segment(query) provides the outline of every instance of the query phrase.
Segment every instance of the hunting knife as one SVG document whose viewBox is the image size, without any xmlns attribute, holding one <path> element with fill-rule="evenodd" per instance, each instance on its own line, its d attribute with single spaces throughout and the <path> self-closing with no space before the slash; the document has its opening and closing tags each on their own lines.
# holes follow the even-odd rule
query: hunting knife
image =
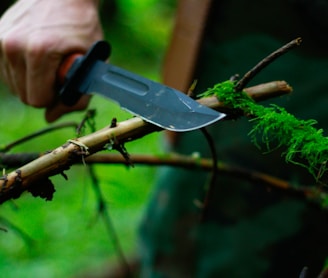
<svg viewBox="0 0 328 278">
<path fill-rule="evenodd" d="M 225 114 L 216 111 L 200 104 L 185 94 L 177 90 L 130 72 L 121 68 L 105 62 L 109 57 L 111 50 L 110 44 L 105 41 L 97 41 L 89 50 L 85 55 L 77 54 L 70 55 L 59 68 L 58 76 L 62 83 L 59 93 L 64 104 L 72 106 L 77 102 L 82 95 L 96 93 L 112 100 L 118 103 L 122 109 L 126 110 L 138 117 L 161 128 L 173 131 L 184 132 L 201 128 L 211 124 L 223 118 Z"/>
</svg>

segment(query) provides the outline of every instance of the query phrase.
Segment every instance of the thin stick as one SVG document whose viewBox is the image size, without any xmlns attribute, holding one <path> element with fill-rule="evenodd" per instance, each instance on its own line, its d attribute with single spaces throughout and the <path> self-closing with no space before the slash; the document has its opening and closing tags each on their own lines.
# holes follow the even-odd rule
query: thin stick
<svg viewBox="0 0 328 278">
<path fill-rule="evenodd" d="M 107 205 L 100 187 L 99 181 L 96 175 L 94 170 L 93 165 L 88 165 L 87 169 L 88 169 L 92 182 L 92 184 L 96 197 L 98 205 L 98 212 L 101 216 L 106 227 L 109 236 L 115 250 L 120 263 L 126 275 L 125 277 L 132 277 L 129 265 L 123 251 L 120 241 L 109 213 Z"/>
<path fill-rule="evenodd" d="M 214 196 L 213 192 L 216 184 L 218 173 L 218 166 L 217 168 L 218 162 L 217 154 L 216 150 L 215 143 L 211 135 L 206 128 L 202 128 L 201 130 L 207 141 L 208 145 L 209 145 L 212 157 L 212 173 L 210 182 L 207 191 L 206 191 L 203 205 L 203 209 L 201 217 L 201 221 L 205 221 L 210 209 L 211 198 Z"/>
<path fill-rule="evenodd" d="M 312 191 L 311 187 L 305 187 L 299 186 L 297 187 L 286 181 L 267 174 L 235 166 L 219 161 L 217 164 L 217 170 L 219 174 L 237 177 L 251 181 L 264 186 L 269 186 L 273 188 L 295 192 L 316 202 L 316 200 L 321 193 L 317 186 Z M 176 154 L 155 155 L 133 154 L 131 157 L 135 165 L 158 166 L 166 166 L 183 168 L 191 170 L 196 169 L 200 169 L 206 171 L 213 171 L 213 160 L 205 158 L 201 158 Z M 119 154 L 110 153 L 108 154 L 101 154 L 97 153 L 90 156 L 85 159 L 85 164 L 104 164 L 108 165 L 115 164 L 125 164 L 126 162 L 124 158 Z M 42 155 L 43 154 L 35 153 L 26 154 L 22 153 L 23 154 L 4 154 L 0 155 L 0 160 L 4 158 L 4 163 L 7 162 L 7 159 L 13 163 L 16 158 L 21 156 L 31 160 Z M 76 162 L 77 163 L 82 163 L 82 159 Z M 21 161 L 16 161 L 19 166 Z M 12 164 L 13 167 L 16 164 Z"/>
<path fill-rule="evenodd" d="M 235 89 L 236 91 L 240 91 L 244 89 L 246 85 L 250 82 L 250 80 L 264 68 L 274 61 L 279 57 L 286 53 L 290 50 L 301 44 L 302 40 L 300 37 L 293 40 L 280 48 L 272 53 L 262 60 L 254 67 L 249 71 L 240 79 L 236 85 Z"/>
<path fill-rule="evenodd" d="M 30 140 L 45 134 L 53 131 L 56 130 L 64 128 L 71 127 L 77 128 L 77 123 L 73 122 L 65 122 L 67 123 L 62 123 L 55 125 L 50 126 L 33 133 L 32 133 L 17 140 L 6 145 L 0 149 L 0 152 L 7 152 L 17 145 L 24 143 Z"/>
<path fill-rule="evenodd" d="M 93 120 L 96 114 L 96 110 L 94 109 L 90 109 L 88 110 L 87 110 L 84 117 L 81 122 L 77 127 L 76 130 L 77 136 L 80 136 L 82 132 L 83 127 L 84 128 L 86 123 L 89 123 L 92 130 L 93 132 L 95 128 Z M 92 123 L 91 121 L 92 119 Z"/>
<path fill-rule="evenodd" d="M 313 203 L 320 205 L 322 199 L 326 198 L 327 194 L 318 187 L 301 186 L 297 186 L 285 180 L 264 173 L 229 164 L 219 161 L 217 164 L 217 170 L 220 175 L 224 175 L 236 177 L 253 182 L 258 185 L 267 186 L 279 190 L 287 191 L 300 197 L 306 198 Z M 139 154 L 133 154 L 131 157 L 136 165 L 159 166 L 179 167 L 191 170 L 196 169 L 200 169 L 206 171 L 213 171 L 213 161 L 212 159 L 189 156 L 177 154 L 172 154 L 160 156 Z M 124 158 L 118 154 L 94 154 L 86 159 L 86 164 L 124 164 Z"/>
</svg>

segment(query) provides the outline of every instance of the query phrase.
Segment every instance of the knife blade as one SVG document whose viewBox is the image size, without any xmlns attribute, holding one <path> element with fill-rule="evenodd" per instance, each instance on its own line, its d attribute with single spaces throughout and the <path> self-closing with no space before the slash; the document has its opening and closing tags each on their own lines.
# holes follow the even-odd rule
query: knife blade
<svg viewBox="0 0 328 278">
<path fill-rule="evenodd" d="M 67 105 L 74 105 L 83 94 L 99 94 L 114 101 L 119 104 L 121 108 L 144 120 L 164 129 L 180 132 L 185 132 L 201 128 L 211 124 L 223 118 L 225 114 L 216 111 L 200 104 L 196 101 L 179 91 L 159 83 L 150 80 L 121 68 L 104 62 L 109 57 L 111 50 L 110 45 L 105 41 L 97 41 L 89 50 L 85 55 L 70 55 L 59 68 L 58 77 L 62 85 L 59 91 L 62 102 Z"/>
</svg>

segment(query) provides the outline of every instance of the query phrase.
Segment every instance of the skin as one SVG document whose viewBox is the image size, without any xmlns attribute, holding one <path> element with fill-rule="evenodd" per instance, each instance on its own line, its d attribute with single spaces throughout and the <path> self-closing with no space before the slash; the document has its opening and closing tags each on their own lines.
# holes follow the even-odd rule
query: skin
<svg viewBox="0 0 328 278">
<path fill-rule="evenodd" d="M 90 97 L 83 97 L 74 107 L 68 107 L 60 103 L 55 91 L 56 77 L 56 72 L 65 57 L 75 52 L 84 53 L 96 41 L 102 39 L 103 35 L 98 12 L 99 0 L 20 0 L 5 12 L 0 21 L 0 77 L 9 87 L 11 91 L 19 97 L 21 101 L 31 106 L 46 109 L 45 117 L 48 122 L 53 122 L 64 114 L 72 111 L 85 109 Z"/>
</svg>

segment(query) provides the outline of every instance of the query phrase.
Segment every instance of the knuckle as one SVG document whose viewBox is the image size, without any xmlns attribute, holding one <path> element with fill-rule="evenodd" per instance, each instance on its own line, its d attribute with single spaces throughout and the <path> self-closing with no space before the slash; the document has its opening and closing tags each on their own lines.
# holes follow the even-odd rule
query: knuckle
<svg viewBox="0 0 328 278">
<path fill-rule="evenodd" d="M 21 39 L 16 35 L 12 33 L 8 33 L 8 34 L 2 37 L 1 40 L 1 45 L 3 53 L 5 56 L 9 57 L 9 58 L 14 56 L 21 51 L 22 51 L 23 47 L 23 43 Z"/>
<path fill-rule="evenodd" d="M 44 54 L 48 51 L 50 42 L 46 39 L 41 37 L 42 38 L 33 39 L 34 36 L 33 35 L 31 39 L 29 39 L 29 40 L 26 47 L 26 55 L 31 59 L 32 59 L 39 56 Z"/>
</svg>

